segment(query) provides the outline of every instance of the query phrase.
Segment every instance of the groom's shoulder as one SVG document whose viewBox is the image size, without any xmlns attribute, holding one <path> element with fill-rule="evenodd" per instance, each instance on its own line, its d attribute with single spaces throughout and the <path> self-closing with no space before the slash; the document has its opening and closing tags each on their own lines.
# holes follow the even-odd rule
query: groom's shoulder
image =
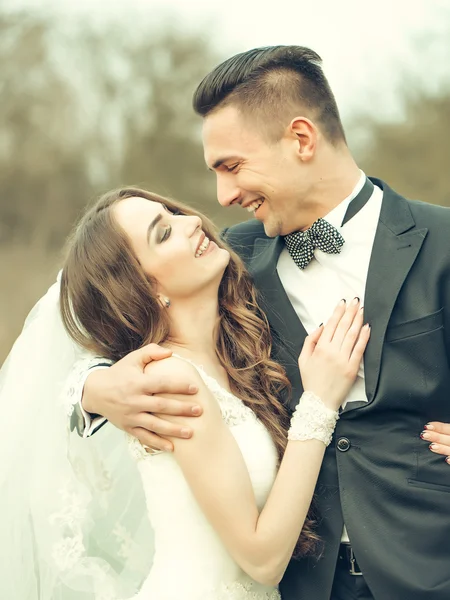
<svg viewBox="0 0 450 600">
<path fill-rule="evenodd" d="M 405 197 L 400 193 L 392 189 L 384 181 L 373 178 L 371 179 L 382 189 L 384 194 L 394 201 L 400 200 L 406 203 L 417 227 L 424 227 L 433 230 L 441 231 L 443 230 L 447 231 L 450 224 L 450 208 L 433 203 L 433 198 L 419 199 L 413 199 Z"/>
<path fill-rule="evenodd" d="M 448 226 L 450 223 L 450 207 L 438 205 L 428 202 L 417 200 L 408 200 L 412 213 L 418 220 L 422 220 L 430 226 L 434 225 L 439 226 L 443 225 Z"/>
</svg>

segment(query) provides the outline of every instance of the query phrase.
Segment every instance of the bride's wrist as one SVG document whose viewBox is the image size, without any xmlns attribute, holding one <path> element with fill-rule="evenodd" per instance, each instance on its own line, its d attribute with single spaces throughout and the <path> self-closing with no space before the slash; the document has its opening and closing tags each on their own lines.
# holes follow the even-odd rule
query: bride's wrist
<svg viewBox="0 0 450 600">
<path fill-rule="evenodd" d="M 316 439 L 328 446 L 331 441 L 332 437 L 339 415 L 338 411 L 333 410 L 325 405 L 321 398 L 310 391 L 305 391 L 302 396 L 291 418 L 291 425 L 288 434 L 288 440 L 305 441 L 311 439 Z"/>
</svg>

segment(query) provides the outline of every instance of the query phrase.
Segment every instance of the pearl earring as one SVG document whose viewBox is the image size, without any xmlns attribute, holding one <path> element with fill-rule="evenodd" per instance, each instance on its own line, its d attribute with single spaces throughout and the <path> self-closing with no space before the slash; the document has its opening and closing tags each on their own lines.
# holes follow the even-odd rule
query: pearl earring
<svg viewBox="0 0 450 600">
<path fill-rule="evenodd" d="M 164 298 L 165 307 L 168 308 L 169 308 L 171 304 L 169 299 L 167 297 L 165 300 Z"/>
</svg>

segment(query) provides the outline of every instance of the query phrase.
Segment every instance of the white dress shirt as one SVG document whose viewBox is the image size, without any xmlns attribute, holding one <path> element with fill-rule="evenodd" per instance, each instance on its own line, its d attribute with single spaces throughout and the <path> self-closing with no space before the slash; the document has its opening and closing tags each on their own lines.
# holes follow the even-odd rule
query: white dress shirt
<svg viewBox="0 0 450 600">
<path fill-rule="evenodd" d="M 281 282 L 292 305 L 308 334 L 315 330 L 322 323 L 326 323 L 340 300 L 345 299 L 348 303 L 355 297 L 359 297 L 363 306 L 368 269 L 382 202 L 382 190 L 375 186 L 371 197 L 361 210 L 344 225 L 341 224 L 349 204 L 362 188 L 367 178 L 363 172 L 352 193 L 323 218 L 340 232 L 345 241 L 340 254 L 328 254 L 316 249 L 312 261 L 303 271 L 295 264 L 286 247 L 283 249 L 278 260 L 277 269 Z M 356 380 L 343 404 L 354 401 L 366 401 L 364 370 L 362 361 Z M 349 541 L 344 527 L 342 541 Z"/>
</svg>

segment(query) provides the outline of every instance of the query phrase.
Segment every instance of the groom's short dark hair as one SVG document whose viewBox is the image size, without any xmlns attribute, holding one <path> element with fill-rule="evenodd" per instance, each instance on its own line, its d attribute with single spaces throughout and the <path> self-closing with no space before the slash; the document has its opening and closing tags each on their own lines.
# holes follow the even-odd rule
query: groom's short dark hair
<svg viewBox="0 0 450 600">
<path fill-rule="evenodd" d="M 201 82 L 194 93 L 193 104 L 196 113 L 205 117 L 217 109 L 230 105 L 236 106 L 244 116 L 257 119 L 271 139 L 279 139 L 290 119 L 298 115 L 299 110 L 303 111 L 302 115 L 316 122 L 325 137 L 333 144 L 345 141 L 345 136 L 335 99 L 321 66 L 322 61 L 319 55 L 309 48 L 298 46 L 272 46 L 253 49 L 233 56 L 215 67 Z"/>
</svg>

